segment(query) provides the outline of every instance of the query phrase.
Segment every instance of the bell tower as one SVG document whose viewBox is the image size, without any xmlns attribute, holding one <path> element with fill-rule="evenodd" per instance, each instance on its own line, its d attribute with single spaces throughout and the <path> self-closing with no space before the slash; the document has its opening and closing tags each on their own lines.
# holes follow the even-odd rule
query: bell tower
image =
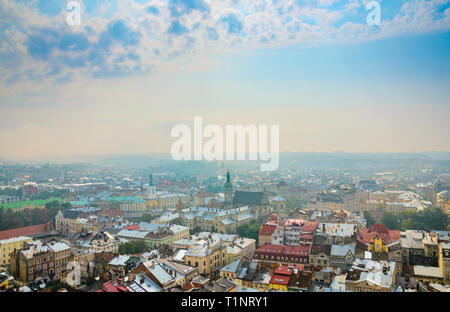
<svg viewBox="0 0 450 312">
<path fill-rule="evenodd" d="M 147 190 L 147 196 L 149 199 L 157 197 L 156 196 L 156 188 L 153 183 L 153 178 L 151 173 L 149 176 L 149 184 Z"/>
<path fill-rule="evenodd" d="M 231 182 L 231 178 L 229 170 L 227 173 L 227 179 L 225 184 L 224 197 L 224 208 L 228 210 L 233 208 L 233 186 Z"/>
</svg>

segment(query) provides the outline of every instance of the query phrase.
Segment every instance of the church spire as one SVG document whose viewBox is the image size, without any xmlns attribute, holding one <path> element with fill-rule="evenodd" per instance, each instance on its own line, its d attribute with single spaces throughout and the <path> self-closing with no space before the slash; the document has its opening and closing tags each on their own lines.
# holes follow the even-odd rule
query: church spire
<svg viewBox="0 0 450 312">
<path fill-rule="evenodd" d="M 231 188 L 232 186 L 230 173 L 228 170 L 227 175 L 227 180 L 226 178 L 225 188 Z"/>
<path fill-rule="evenodd" d="M 224 208 L 227 209 L 231 209 L 233 204 L 233 186 L 232 186 L 230 173 L 228 170 L 227 175 L 227 180 L 225 184 L 224 201 Z"/>
</svg>

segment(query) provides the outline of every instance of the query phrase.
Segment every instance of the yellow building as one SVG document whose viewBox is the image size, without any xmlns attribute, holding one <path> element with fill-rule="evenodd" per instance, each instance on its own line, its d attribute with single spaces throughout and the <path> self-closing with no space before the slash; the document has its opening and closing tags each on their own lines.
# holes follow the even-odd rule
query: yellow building
<svg viewBox="0 0 450 312">
<path fill-rule="evenodd" d="M 384 245 L 381 237 L 374 237 L 372 240 L 372 244 L 368 246 L 368 251 L 374 252 L 377 253 L 385 252 L 386 254 L 388 251 L 388 246 Z"/>
<path fill-rule="evenodd" d="M 357 240 L 357 244 L 363 249 L 371 252 L 377 255 L 377 257 L 385 260 L 396 261 L 401 261 L 401 250 L 400 231 L 392 230 L 388 230 L 384 225 L 378 224 L 374 224 L 370 229 L 360 228 L 358 233 Z"/>
<path fill-rule="evenodd" d="M 221 278 L 227 278 L 231 280 L 234 280 L 237 276 L 237 274 L 242 265 L 243 259 L 239 259 L 221 268 L 219 273 Z"/>
<path fill-rule="evenodd" d="M 159 209 L 159 207 L 160 207 L 158 198 L 147 198 L 143 196 L 141 198 L 145 199 L 146 203 L 146 207 L 147 211 L 148 212 L 152 210 Z"/>
<path fill-rule="evenodd" d="M 196 245 L 189 248 L 185 256 L 185 264 L 198 268 L 199 274 L 202 274 L 206 276 L 213 277 L 217 274 L 220 268 L 227 264 L 226 261 L 226 248 L 219 242 L 210 243 L 206 242 L 207 245 L 203 244 Z"/>
<path fill-rule="evenodd" d="M 148 247 L 152 248 L 156 248 L 162 245 L 172 245 L 176 241 L 189 238 L 189 228 L 184 226 L 172 224 L 172 225 L 154 223 L 154 225 L 160 225 L 160 227 L 157 227 L 151 230 L 147 230 L 143 229 L 138 231 L 137 230 L 123 229 L 116 234 L 116 236 L 129 240 L 139 241 L 140 240 L 144 241 Z"/>
<path fill-rule="evenodd" d="M 3 240 L 0 241 L 0 266 L 4 267 L 8 267 L 11 263 L 11 256 L 15 249 L 16 250 L 20 250 L 24 247 L 27 242 L 31 242 L 33 238 L 23 236 L 19 236 L 21 237 L 17 237 Z"/>
<path fill-rule="evenodd" d="M 287 292 L 287 285 L 275 284 L 271 284 L 273 283 L 269 284 L 269 289 L 271 290 Z"/>
<path fill-rule="evenodd" d="M 169 226 L 170 232 L 171 230 L 173 234 L 173 238 L 171 242 L 177 241 L 183 239 L 188 239 L 190 234 L 189 229 L 189 227 L 178 225 L 177 225 L 174 224 Z"/>
<path fill-rule="evenodd" d="M 73 219 L 69 218 L 65 218 L 60 210 L 55 217 L 55 229 L 61 232 L 66 235 L 73 235 L 77 233 L 86 232 L 98 232 L 102 225 L 95 222 L 92 222 L 89 220 L 77 218 Z"/>
</svg>

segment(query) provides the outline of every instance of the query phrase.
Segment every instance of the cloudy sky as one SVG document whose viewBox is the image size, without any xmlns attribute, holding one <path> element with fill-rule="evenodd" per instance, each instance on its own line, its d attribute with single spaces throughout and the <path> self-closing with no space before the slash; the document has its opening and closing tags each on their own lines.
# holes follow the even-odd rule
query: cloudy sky
<svg viewBox="0 0 450 312">
<path fill-rule="evenodd" d="M 202 116 L 205 124 L 276 124 L 280 126 L 280 149 L 292 151 L 403 152 L 430 150 L 450 150 L 450 0 L 380 0 L 381 26 L 367 25 L 366 0 L 175 0 L 158 1 L 138 0 L 81 0 L 81 26 L 69 26 L 66 21 L 68 0 L 0 0 L 0 158 L 25 159 L 46 155 L 111 154 L 169 152 L 174 139 L 170 137 L 170 128 L 179 123 L 191 124 L 194 116 Z"/>
</svg>

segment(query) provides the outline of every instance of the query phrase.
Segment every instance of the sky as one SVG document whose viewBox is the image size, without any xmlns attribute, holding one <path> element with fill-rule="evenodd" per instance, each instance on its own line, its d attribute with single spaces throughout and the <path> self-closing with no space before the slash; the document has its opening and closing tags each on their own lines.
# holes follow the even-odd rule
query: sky
<svg viewBox="0 0 450 312">
<path fill-rule="evenodd" d="M 0 0 L 0 151 L 0 158 L 21 160 L 50 155 L 128 154 L 157 152 L 168 153 L 174 140 L 169 134 L 176 124 L 192 125 L 194 117 L 201 116 L 204 124 L 280 125 L 280 151 L 329 152 L 338 150 L 348 152 L 402 152 L 440 150 L 450 151 L 450 0 L 380 0 L 381 25 L 368 25 L 365 0 L 174 0 L 158 1 L 136 0 L 81 0 L 81 25 L 68 26 L 66 0 Z"/>
</svg>

